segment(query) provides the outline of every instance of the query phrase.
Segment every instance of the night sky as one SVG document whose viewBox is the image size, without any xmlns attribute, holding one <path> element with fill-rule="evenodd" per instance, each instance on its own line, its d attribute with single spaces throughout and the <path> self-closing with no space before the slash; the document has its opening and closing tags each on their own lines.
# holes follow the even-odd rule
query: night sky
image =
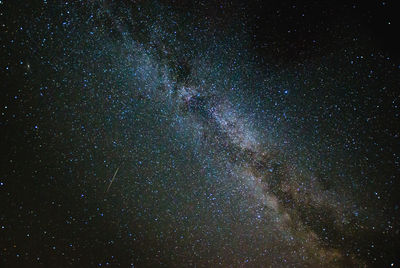
<svg viewBox="0 0 400 268">
<path fill-rule="evenodd" d="M 0 0 L 0 81 L 1 89 L 0 120 L 0 267 L 217 267 L 400 267 L 400 52 L 398 10 L 393 1 L 287 1 L 117 1 L 113 0 L 69 1 L 54 0 L 32 1 Z"/>
</svg>

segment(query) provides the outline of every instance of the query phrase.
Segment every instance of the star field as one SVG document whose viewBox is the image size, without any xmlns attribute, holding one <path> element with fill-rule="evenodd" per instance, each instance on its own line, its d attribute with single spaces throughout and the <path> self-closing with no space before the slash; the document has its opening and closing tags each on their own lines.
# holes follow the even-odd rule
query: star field
<svg viewBox="0 0 400 268">
<path fill-rule="evenodd" d="M 393 38 L 397 25 L 393 1 L 341 1 L 334 3 L 319 1 L 90 1 L 2 1 L 0 3 L 2 97 L 0 109 L 1 145 L 0 192 L 0 264 L 5 267 L 103 267 L 243 267 L 395 267 L 399 266 L 399 183 L 400 167 L 399 142 L 400 60 L 397 41 Z"/>
</svg>

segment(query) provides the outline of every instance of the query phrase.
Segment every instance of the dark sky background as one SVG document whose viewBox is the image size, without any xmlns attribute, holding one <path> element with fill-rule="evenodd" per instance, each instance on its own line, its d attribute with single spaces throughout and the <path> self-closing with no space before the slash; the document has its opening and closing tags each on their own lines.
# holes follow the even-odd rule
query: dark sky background
<svg viewBox="0 0 400 268">
<path fill-rule="evenodd" d="M 190 267 L 399 267 L 400 166 L 400 69 L 398 8 L 393 1 L 52 1 L 22 1 L 0 0 L 1 81 L 0 128 L 0 267 Z"/>
</svg>

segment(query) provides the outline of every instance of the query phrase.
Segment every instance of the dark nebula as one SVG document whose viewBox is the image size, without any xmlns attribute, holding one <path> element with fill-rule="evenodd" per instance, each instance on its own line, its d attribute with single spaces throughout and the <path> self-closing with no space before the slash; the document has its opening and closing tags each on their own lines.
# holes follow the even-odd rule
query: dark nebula
<svg viewBox="0 0 400 268">
<path fill-rule="evenodd" d="M 396 1 L 122 1 L 104 0 L 82 1 L 22 1 L 0 0 L 1 84 L 0 253 L 0 267 L 93 267 L 98 266 L 131 267 L 399 267 L 400 169 L 400 65 Z"/>
</svg>

